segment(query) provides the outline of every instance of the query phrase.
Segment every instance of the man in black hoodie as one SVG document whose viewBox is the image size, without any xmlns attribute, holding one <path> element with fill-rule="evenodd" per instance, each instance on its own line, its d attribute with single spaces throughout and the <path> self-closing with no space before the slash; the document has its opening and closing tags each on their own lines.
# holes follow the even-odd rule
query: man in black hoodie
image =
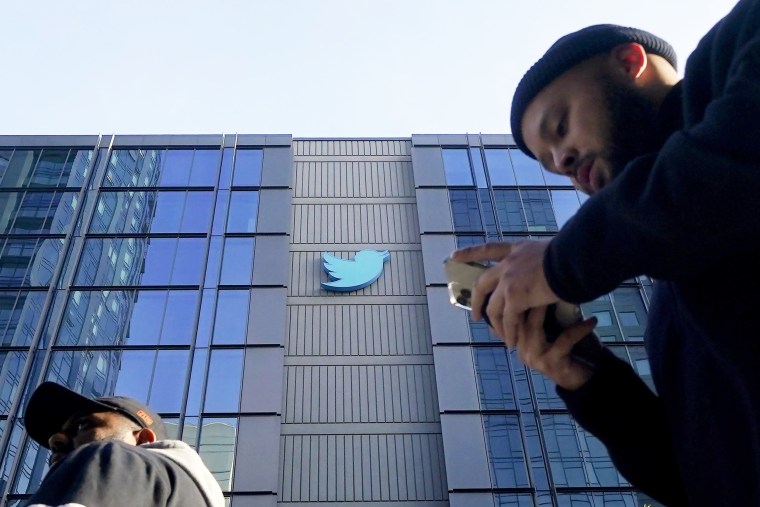
<svg viewBox="0 0 760 507">
<path fill-rule="evenodd" d="M 523 362 L 554 380 L 572 415 L 606 445 L 619 471 L 636 486 L 667 505 L 760 505 L 760 332 L 754 318 L 760 305 L 759 237 L 760 155 L 760 0 L 743 0 L 705 36 L 687 62 L 683 81 L 677 82 L 673 49 L 661 39 L 637 29 L 600 24 L 563 37 L 525 74 L 514 96 L 511 120 L 515 141 L 523 152 L 539 160 L 547 170 L 567 176 L 591 197 L 552 241 L 478 246 L 454 252 L 459 261 L 500 261 L 479 279 L 473 299 L 475 319 L 487 295 L 492 294 L 485 313 L 508 346 L 516 346 Z M 592 318 L 566 331 L 554 344 L 546 343 L 541 326 L 546 306 L 561 299 L 580 304 L 605 294 L 625 280 L 644 274 L 657 278 L 645 342 L 658 395 L 653 394 L 626 364 L 604 349 L 590 365 L 571 353 L 575 344 L 594 328 Z"/>
<path fill-rule="evenodd" d="M 30 397 L 24 418 L 25 427 L 30 437 L 51 451 L 49 472 L 27 505 L 31 507 L 46 507 L 67 505 L 84 507 L 153 506 L 180 507 L 224 507 L 224 499 L 219 485 L 194 450 L 182 441 L 168 440 L 163 422 L 150 408 L 134 399 L 119 396 L 90 399 L 53 382 L 43 382 Z"/>
</svg>

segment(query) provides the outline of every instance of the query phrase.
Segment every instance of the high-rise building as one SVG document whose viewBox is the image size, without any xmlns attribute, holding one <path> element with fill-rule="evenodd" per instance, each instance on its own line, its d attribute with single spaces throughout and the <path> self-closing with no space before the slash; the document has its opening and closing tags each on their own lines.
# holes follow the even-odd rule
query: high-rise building
<svg viewBox="0 0 760 507">
<path fill-rule="evenodd" d="M 197 136 L 0 136 L 0 505 L 17 506 L 37 488 L 47 469 L 46 452 L 24 434 L 22 417 L 29 394 L 43 380 L 53 380 L 90 396 L 125 394 L 146 402 L 164 417 L 173 435 L 195 447 L 215 475 L 233 507 L 313 504 L 440 507 L 613 506 L 658 505 L 633 489 L 617 472 L 600 442 L 573 423 L 550 382 L 523 367 L 482 322 L 471 322 L 467 313 L 449 304 L 442 262 L 455 247 L 489 240 L 551 237 L 584 200 L 563 177 L 553 176 L 516 150 L 509 135 L 422 135 L 392 139 L 293 139 L 288 135 L 201 135 Z M 598 316 L 600 337 L 651 384 L 642 340 L 650 280 L 630 280 L 611 294 L 585 305 L 584 312 Z M 374 283 L 349 293 L 327 291 L 323 253 L 349 261 L 361 250 L 389 251 L 383 272 Z"/>
</svg>

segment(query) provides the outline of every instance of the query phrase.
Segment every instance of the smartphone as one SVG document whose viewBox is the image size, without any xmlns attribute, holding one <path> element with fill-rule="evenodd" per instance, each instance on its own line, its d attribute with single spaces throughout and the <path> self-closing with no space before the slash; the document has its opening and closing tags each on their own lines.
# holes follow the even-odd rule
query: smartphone
<svg viewBox="0 0 760 507">
<path fill-rule="evenodd" d="M 444 268 L 448 281 L 447 285 L 450 301 L 455 306 L 472 311 L 472 294 L 474 285 L 477 279 L 489 266 L 477 263 L 463 263 L 447 258 L 444 262 Z M 571 303 L 561 301 L 549 306 L 543 323 L 545 332 L 549 341 L 554 341 L 561 333 L 565 329 L 583 320 L 580 307 Z M 485 312 L 485 308 L 490 298 L 490 293 L 484 301 L 482 312 L 484 320 L 491 325 Z"/>
</svg>

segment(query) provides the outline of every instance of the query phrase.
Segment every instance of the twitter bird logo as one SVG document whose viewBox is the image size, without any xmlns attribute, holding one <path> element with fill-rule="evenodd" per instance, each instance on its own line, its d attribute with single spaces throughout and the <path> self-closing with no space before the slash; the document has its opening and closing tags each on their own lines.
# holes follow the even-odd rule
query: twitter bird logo
<svg viewBox="0 0 760 507">
<path fill-rule="evenodd" d="M 329 275 L 331 282 L 321 282 L 322 288 L 329 291 L 346 292 L 354 291 L 368 286 L 378 279 L 382 273 L 385 263 L 390 257 L 389 251 L 362 250 L 356 254 L 353 261 L 341 259 L 325 252 L 322 256 L 324 269 Z"/>
</svg>

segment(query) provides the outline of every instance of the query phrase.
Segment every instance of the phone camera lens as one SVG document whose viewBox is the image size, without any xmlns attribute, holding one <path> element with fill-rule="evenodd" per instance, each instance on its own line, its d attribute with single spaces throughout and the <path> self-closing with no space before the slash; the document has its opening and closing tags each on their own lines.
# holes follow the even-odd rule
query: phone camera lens
<svg viewBox="0 0 760 507">
<path fill-rule="evenodd" d="M 459 295 L 456 300 L 458 304 L 465 306 L 469 306 L 469 298 L 463 296 L 463 295 Z"/>
<path fill-rule="evenodd" d="M 462 297 L 469 299 L 471 296 L 472 295 L 470 290 L 468 289 L 462 289 L 460 293 Z"/>
</svg>

